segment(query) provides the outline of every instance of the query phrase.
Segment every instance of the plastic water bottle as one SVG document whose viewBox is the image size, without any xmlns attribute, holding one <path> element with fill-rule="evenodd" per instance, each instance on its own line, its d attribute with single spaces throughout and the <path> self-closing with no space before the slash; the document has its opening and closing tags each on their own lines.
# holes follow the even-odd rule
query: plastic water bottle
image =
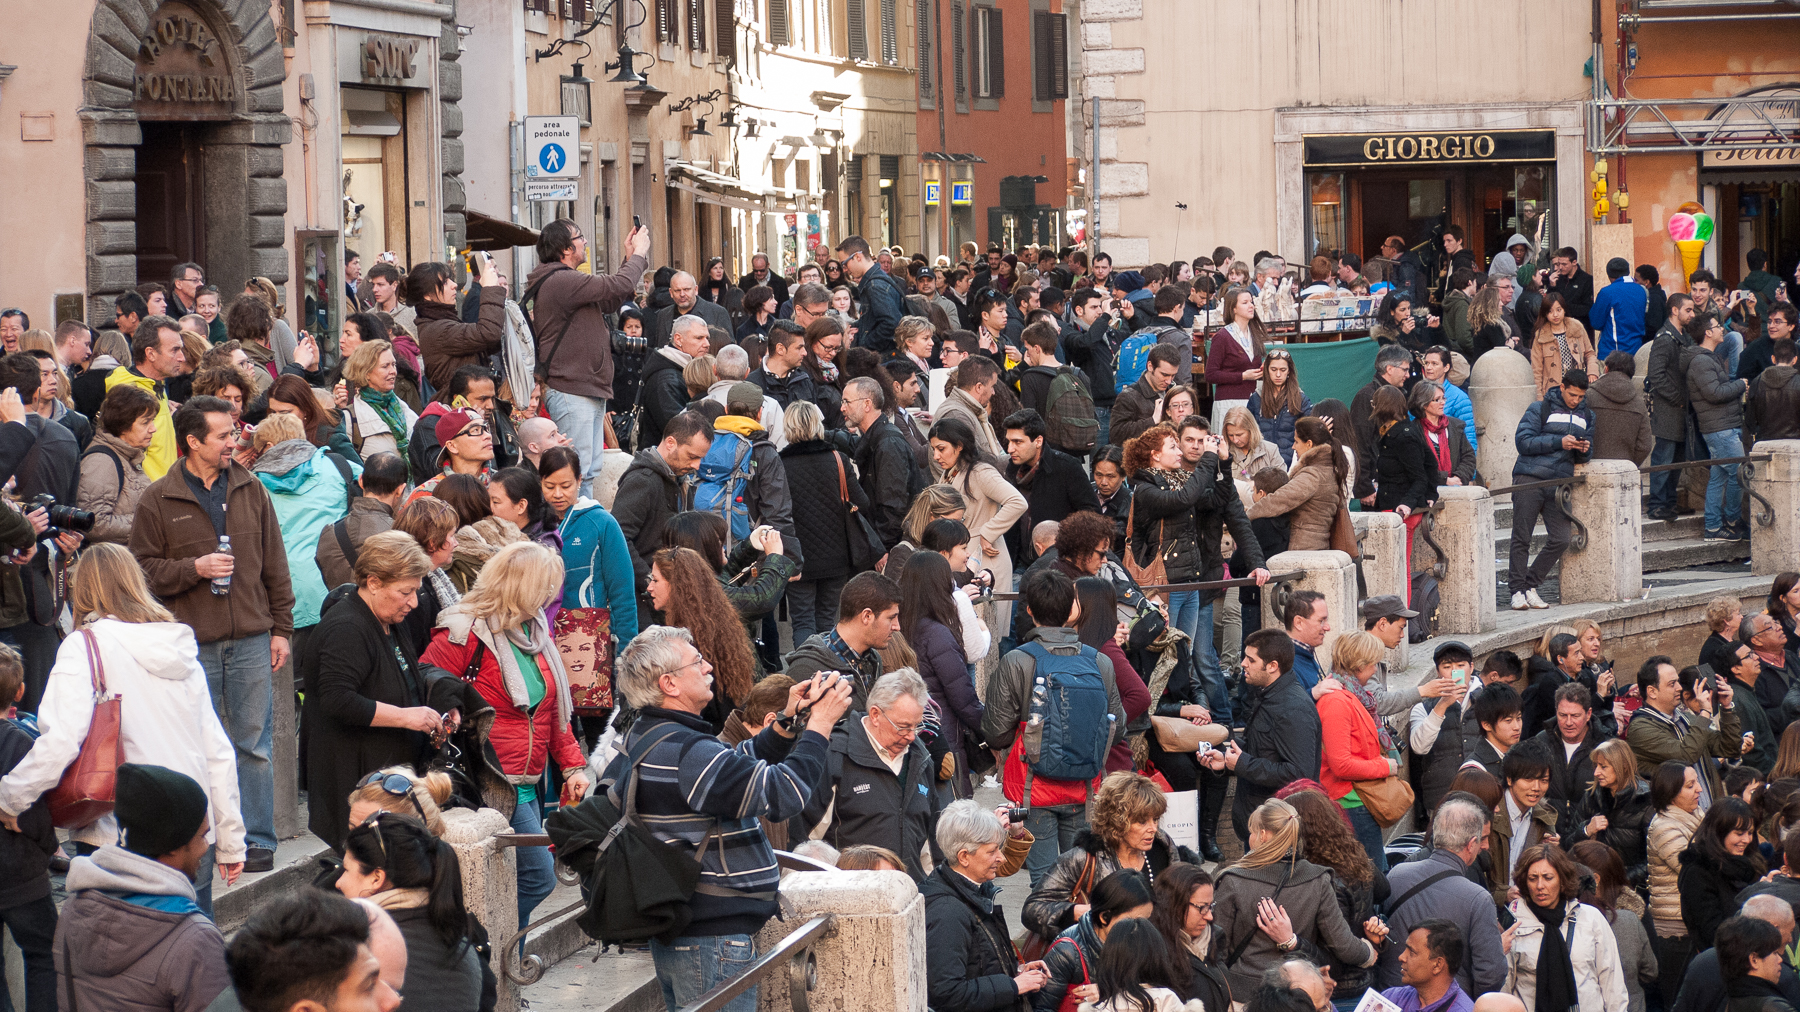
<svg viewBox="0 0 1800 1012">
<path fill-rule="evenodd" d="M 223 596 L 229 594 L 232 578 L 230 574 L 220 577 L 216 577 L 211 580 L 211 590 L 213 594 Z M 216 550 L 218 554 L 232 555 L 232 551 L 229 536 L 221 536 Z"/>
</svg>

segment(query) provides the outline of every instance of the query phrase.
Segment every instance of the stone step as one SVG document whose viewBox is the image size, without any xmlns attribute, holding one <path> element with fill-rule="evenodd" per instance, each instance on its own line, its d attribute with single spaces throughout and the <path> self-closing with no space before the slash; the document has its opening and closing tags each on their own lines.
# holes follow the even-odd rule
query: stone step
<svg viewBox="0 0 1800 1012">
<path fill-rule="evenodd" d="M 1738 561 L 1747 561 L 1750 557 L 1750 542 L 1706 542 L 1696 535 L 1651 542 L 1647 538 L 1644 546 L 1642 566 L 1644 573 L 1668 572 L 1698 566 L 1707 566 Z M 1496 552 L 1497 572 L 1503 583 L 1509 564 L 1509 550 L 1507 541 L 1497 539 Z M 1534 556 L 1543 539 L 1534 537 Z"/>
<path fill-rule="evenodd" d="M 622 951 L 611 949 L 597 955 L 589 945 L 551 966 L 540 980 L 519 990 L 520 1008 L 528 1006 L 534 1012 L 661 1012 L 664 1006 L 661 988 L 656 978 L 653 960 L 647 948 Z"/>
<path fill-rule="evenodd" d="M 532 931 L 525 939 L 524 946 L 527 957 L 536 955 L 544 966 L 553 966 L 585 948 L 592 948 L 595 944 L 575 922 L 580 912 L 578 908 Z M 577 903 L 581 898 L 579 886 L 565 884 L 559 881 L 554 891 L 537 907 L 532 916 L 534 920 L 544 917 Z"/>
<path fill-rule="evenodd" d="M 265 873 L 241 875 L 235 886 L 227 887 L 221 877 L 215 875 L 213 890 L 215 922 L 222 933 L 228 937 L 259 907 L 283 896 L 295 894 L 313 882 L 319 869 L 316 859 L 330 852 L 329 846 L 309 832 L 278 843 L 274 870 Z"/>
<path fill-rule="evenodd" d="M 1642 540 L 1646 545 L 1659 542 L 1702 538 L 1704 531 L 1704 519 L 1699 513 L 1672 521 L 1646 520 L 1642 521 Z M 1509 517 L 1506 526 L 1496 522 L 1495 537 L 1498 556 L 1504 558 L 1510 549 L 1511 534 Z M 1531 549 L 1534 554 L 1542 548 L 1548 538 L 1545 526 L 1540 519 L 1534 530 Z"/>
</svg>

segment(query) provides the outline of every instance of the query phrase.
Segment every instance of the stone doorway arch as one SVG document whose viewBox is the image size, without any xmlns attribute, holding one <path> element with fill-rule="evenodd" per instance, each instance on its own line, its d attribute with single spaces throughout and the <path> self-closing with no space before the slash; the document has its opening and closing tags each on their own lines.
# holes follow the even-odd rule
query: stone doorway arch
<svg viewBox="0 0 1800 1012">
<path fill-rule="evenodd" d="M 137 149 L 144 141 L 140 123 L 148 118 L 190 120 L 199 134 L 207 184 L 201 197 L 208 282 L 218 286 L 227 302 L 250 276 L 266 276 L 280 286 L 289 279 L 288 257 L 284 248 L 287 200 L 282 148 L 291 138 L 291 122 L 283 110 L 284 55 L 269 3 L 250 0 L 96 0 L 83 77 L 82 122 L 86 187 L 86 229 L 88 320 L 110 320 L 114 296 L 138 284 Z M 189 76 L 156 74 L 156 62 L 177 51 L 200 68 Z"/>
</svg>

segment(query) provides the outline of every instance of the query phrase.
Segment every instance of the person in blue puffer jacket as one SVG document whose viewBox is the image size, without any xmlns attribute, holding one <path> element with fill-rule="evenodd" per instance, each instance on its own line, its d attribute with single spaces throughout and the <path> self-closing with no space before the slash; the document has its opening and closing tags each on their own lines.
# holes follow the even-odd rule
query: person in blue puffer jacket
<svg viewBox="0 0 1800 1012">
<path fill-rule="evenodd" d="M 1514 484 L 1573 476 L 1573 465 L 1588 461 L 1595 419 L 1591 410 L 1583 404 L 1590 383 L 1584 367 L 1578 366 L 1564 373 L 1560 386 L 1550 387 L 1544 398 L 1527 409 L 1516 430 L 1514 441 L 1519 454 L 1511 476 Z M 1556 486 L 1513 492 L 1513 514 L 1508 581 L 1513 610 L 1548 608 L 1535 589 L 1543 583 L 1569 543 L 1570 518 L 1556 502 Z M 1549 537 L 1538 558 L 1527 567 L 1533 530 L 1541 514 Z"/>
<path fill-rule="evenodd" d="M 1301 390 L 1291 353 L 1278 349 L 1267 352 L 1264 363 L 1264 375 L 1258 389 L 1250 394 L 1246 407 L 1257 422 L 1264 440 L 1277 446 L 1284 467 L 1292 462 L 1294 427 L 1298 419 L 1312 414 L 1312 402 Z"/>
<path fill-rule="evenodd" d="M 295 598 L 294 623 L 300 638 L 319 622 L 327 590 L 314 554 L 321 531 L 348 513 L 350 500 L 361 492 L 355 481 L 363 468 L 307 441 L 303 424 L 295 415 L 269 415 L 257 429 L 253 445 L 257 457 L 251 469 L 269 494 L 288 555 L 289 569 Z"/>
</svg>

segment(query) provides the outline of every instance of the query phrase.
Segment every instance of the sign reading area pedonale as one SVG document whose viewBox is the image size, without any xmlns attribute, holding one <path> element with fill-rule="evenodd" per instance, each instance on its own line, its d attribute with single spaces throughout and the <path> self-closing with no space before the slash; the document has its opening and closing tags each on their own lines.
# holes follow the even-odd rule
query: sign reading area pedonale
<svg viewBox="0 0 1800 1012">
<path fill-rule="evenodd" d="M 1399 133 L 1307 135 L 1303 136 L 1305 167 L 1366 167 L 1485 162 L 1555 161 L 1555 135 L 1553 130 L 1518 131 L 1407 132 Z"/>
<path fill-rule="evenodd" d="M 134 103 L 141 119 L 201 119 L 228 115 L 238 102 L 237 81 L 225 45 L 197 12 L 181 3 L 165 3 L 158 8 L 146 33 L 139 40 L 133 79 Z"/>
</svg>

